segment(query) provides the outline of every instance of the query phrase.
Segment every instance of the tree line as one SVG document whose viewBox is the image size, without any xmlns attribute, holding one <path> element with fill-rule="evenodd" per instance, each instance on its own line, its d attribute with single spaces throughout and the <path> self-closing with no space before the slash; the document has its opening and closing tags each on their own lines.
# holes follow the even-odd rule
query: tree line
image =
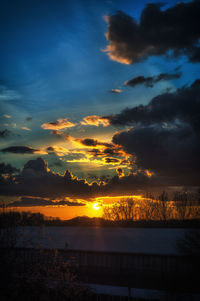
<svg viewBox="0 0 200 301">
<path fill-rule="evenodd" d="M 103 210 L 103 218 L 107 220 L 118 221 L 168 221 L 172 220 L 179 221 L 183 221 L 195 219 L 200 219 L 200 201 L 197 195 L 186 191 L 182 192 L 175 192 L 171 198 L 169 196 L 167 192 L 163 191 L 157 198 L 154 195 L 147 193 L 145 197 L 140 199 L 134 198 L 130 198 L 122 199 L 112 204 L 105 206 Z"/>
</svg>

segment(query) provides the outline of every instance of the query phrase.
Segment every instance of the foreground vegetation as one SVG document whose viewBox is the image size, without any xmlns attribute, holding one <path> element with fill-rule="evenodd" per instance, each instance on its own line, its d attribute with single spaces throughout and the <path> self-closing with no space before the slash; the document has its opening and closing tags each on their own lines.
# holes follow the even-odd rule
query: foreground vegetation
<svg viewBox="0 0 200 301">
<path fill-rule="evenodd" d="M 13 212 L 11 211 L 7 212 L 3 211 L 0 216 L 0 270 L 1 284 L 0 282 L 1 298 L 2 301 L 14 301 L 18 300 L 23 301 L 56 301 L 79 300 L 77 301 L 91 300 L 93 294 L 87 285 L 82 284 L 76 279 L 76 275 L 70 258 L 65 260 L 60 257 L 56 249 L 49 250 L 47 259 L 47 257 L 44 250 L 35 248 L 35 252 L 33 262 L 28 261 L 25 253 L 21 252 L 20 256 L 16 256 L 15 248 L 16 248 L 18 236 L 17 228 L 20 224 L 20 223 L 24 225 L 34 220 L 34 224 L 43 221 L 43 216 L 37 214 Z M 24 240 L 24 247 L 27 248 L 26 243 Z"/>
</svg>

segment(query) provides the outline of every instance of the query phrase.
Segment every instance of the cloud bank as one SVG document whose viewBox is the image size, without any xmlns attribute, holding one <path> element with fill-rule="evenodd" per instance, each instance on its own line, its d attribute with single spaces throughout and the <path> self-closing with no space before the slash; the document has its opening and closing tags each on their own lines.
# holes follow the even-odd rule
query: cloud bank
<svg viewBox="0 0 200 301">
<path fill-rule="evenodd" d="M 133 125 L 134 127 L 128 130 L 117 133 L 113 136 L 113 143 L 118 145 L 127 153 L 131 154 L 137 158 L 136 163 L 138 168 L 152 171 L 163 179 L 168 183 L 180 185 L 191 185 L 198 186 L 200 183 L 200 157 L 199 159 L 200 148 L 200 80 L 197 80 L 188 87 L 184 86 L 173 93 L 165 93 L 155 97 L 146 105 L 142 105 L 127 109 L 116 115 L 110 116 L 110 122 L 114 125 Z"/>
<path fill-rule="evenodd" d="M 45 198 L 53 198 L 57 199 L 65 197 L 79 198 L 87 200 L 100 196 L 131 195 L 147 191 L 154 191 L 158 189 L 166 188 L 169 186 L 178 186 L 184 183 L 183 179 L 170 177 L 165 175 L 156 175 L 148 176 L 147 172 L 142 171 L 132 172 L 125 176 L 122 169 L 118 168 L 116 176 L 103 180 L 99 183 L 94 182 L 90 184 L 85 180 L 76 178 L 68 169 L 63 175 L 53 172 L 49 169 L 47 163 L 41 158 L 34 160 L 29 160 L 24 166 L 22 170 L 18 175 L 6 177 L 2 175 L 0 177 L 0 195 L 19 196 L 24 196 L 25 198 L 21 204 L 23 206 L 34 206 L 39 204 L 46 205 L 56 205 L 45 201 L 36 202 L 30 199 L 27 201 L 26 196 Z M 193 185 L 194 183 L 190 177 L 186 185 Z M 71 205 L 62 202 L 58 205 Z M 198 177 L 195 181 L 199 183 Z M 17 206 L 18 203 L 13 205 Z"/>
<path fill-rule="evenodd" d="M 188 123 L 192 127 L 198 132 L 200 128 L 200 81 L 199 79 L 192 83 L 189 87 L 185 86 L 179 89 L 173 93 L 166 93 L 159 95 L 155 97 L 150 101 L 148 105 L 141 105 L 123 110 L 121 113 L 111 116 L 107 116 L 107 118 L 110 118 L 110 123 L 114 125 L 133 125 L 139 124 L 146 125 L 157 124 L 170 123 L 178 121 L 184 123 Z"/>
<path fill-rule="evenodd" d="M 40 158 L 33 160 L 29 160 L 24 166 L 22 170 L 18 175 L 7 177 L 0 176 L 0 195 L 27 196 L 46 198 L 57 198 L 55 199 L 66 197 L 78 197 L 84 199 L 90 199 L 98 196 L 113 195 L 128 193 L 131 194 L 137 192 L 138 190 L 149 189 L 151 187 L 155 187 L 158 183 L 157 178 L 149 178 L 146 174 L 141 172 L 122 177 L 122 172 L 118 171 L 118 174 L 105 182 L 95 183 L 89 184 L 86 180 L 80 179 L 72 175 L 72 173 L 68 170 L 62 175 L 50 171 L 47 164 L 42 158 Z M 27 202 L 30 206 L 30 201 Z"/>
</svg>

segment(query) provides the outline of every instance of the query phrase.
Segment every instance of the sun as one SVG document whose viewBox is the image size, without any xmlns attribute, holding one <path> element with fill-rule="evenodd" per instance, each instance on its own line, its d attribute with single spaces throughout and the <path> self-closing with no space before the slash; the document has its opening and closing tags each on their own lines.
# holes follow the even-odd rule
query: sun
<svg viewBox="0 0 200 301">
<path fill-rule="evenodd" d="M 100 208 L 99 203 L 94 203 L 92 207 L 93 207 L 94 210 L 99 210 Z"/>
</svg>

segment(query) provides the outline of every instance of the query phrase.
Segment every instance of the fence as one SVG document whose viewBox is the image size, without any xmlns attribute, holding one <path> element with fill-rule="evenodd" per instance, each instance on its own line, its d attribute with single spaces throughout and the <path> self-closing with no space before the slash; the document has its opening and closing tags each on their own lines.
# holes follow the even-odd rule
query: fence
<svg viewBox="0 0 200 301">
<path fill-rule="evenodd" d="M 200 257 L 196 256 L 185 256 L 171 255 L 149 254 L 125 253 L 77 250 L 58 250 L 58 258 L 64 262 L 69 261 L 71 266 L 78 276 L 81 281 L 99 284 L 103 284 L 132 287 L 158 289 L 187 290 L 199 291 L 200 290 L 197 276 L 200 269 Z M 13 251 L 20 264 L 20 259 L 22 264 L 26 262 L 31 262 L 33 263 L 37 256 L 36 255 L 40 252 L 44 264 L 48 265 L 52 264 L 52 250 L 48 249 L 41 250 L 24 248 L 16 248 Z"/>
</svg>

